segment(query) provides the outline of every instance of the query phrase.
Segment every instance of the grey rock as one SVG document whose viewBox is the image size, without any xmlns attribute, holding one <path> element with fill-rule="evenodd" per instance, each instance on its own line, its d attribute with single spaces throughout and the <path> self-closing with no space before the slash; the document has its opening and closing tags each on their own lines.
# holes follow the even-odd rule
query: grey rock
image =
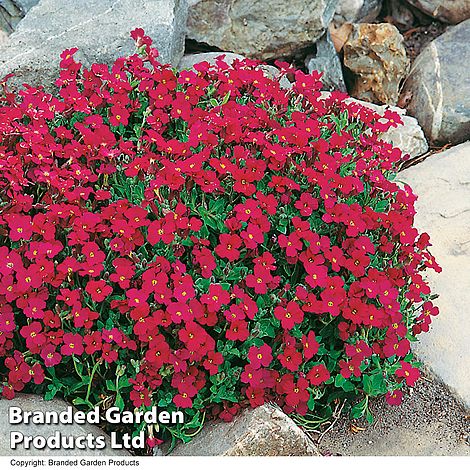
<svg viewBox="0 0 470 470">
<path fill-rule="evenodd" d="M 379 14 L 382 6 L 382 0 L 340 0 L 336 9 L 334 16 L 334 22 L 337 24 L 341 24 L 347 22 L 352 23 L 367 22 L 371 22 L 375 20 Z"/>
<path fill-rule="evenodd" d="M 460 143 L 470 138 L 470 76 L 468 72 L 468 63 L 470 63 L 470 19 L 450 29 L 430 43 L 420 54 L 414 62 L 403 89 L 404 96 L 408 96 L 410 100 L 407 108 L 411 114 L 417 118 L 429 140 L 434 144 Z"/>
<path fill-rule="evenodd" d="M 222 422 L 216 422 L 207 423 L 200 433 L 195 436 L 189 443 L 177 446 L 170 456 L 300 456 L 319 455 L 317 448 L 291 419 L 275 406 L 268 404 L 254 409 L 246 409 L 228 423 Z"/>
<path fill-rule="evenodd" d="M 338 0 L 292 0 L 288 2 L 284 0 L 200 0 L 191 2 L 187 27 L 187 34 L 190 39 L 216 47 L 221 50 L 229 51 L 241 54 L 251 58 L 266 60 L 280 57 L 291 56 L 303 48 L 308 47 L 321 37 L 331 20 Z"/>
<path fill-rule="evenodd" d="M 307 56 L 305 63 L 310 74 L 314 69 L 323 73 L 322 78 L 323 88 L 327 90 L 339 90 L 345 92 L 346 88 L 344 81 L 341 62 L 331 39 L 329 32 L 327 31 L 321 39 L 315 43 L 316 49 L 316 54 L 312 56 Z"/>
<path fill-rule="evenodd" d="M 38 3 L 39 0 L 0 0 L 0 29 L 9 33 L 13 31 L 29 9 L 33 6 Z"/>
<path fill-rule="evenodd" d="M 406 30 L 411 29 L 414 23 L 415 19 L 413 13 L 410 8 L 408 4 L 404 3 L 405 0 L 397 0 L 389 3 L 389 15 L 394 19 L 394 24 L 398 24 L 399 27 Z"/>
<path fill-rule="evenodd" d="M 37 6 L 32 7 L 9 38 L 8 46 L 0 49 L 0 77 L 14 71 L 16 77 L 14 83 L 49 84 L 53 83 L 58 76 L 59 55 L 65 48 L 78 47 L 80 51 L 79 59 L 85 66 L 95 62 L 112 63 L 115 59 L 134 52 L 135 46 L 130 37 L 130 31 L 137 27 L 142 27 L 153 40 L 160 54 L 160 61 L 177 64 L 182 56 L 184 49 L 184 33 L 187 14 L 187 0 L 76 0 L 72 2 L 65 2 L 58 0 L 42 0 Z"/>
<path fill-rule="evenodd" d="M 423 162 L 404 171 L 399 174 L 400 179 L 410 185 L 417 196 L 415 226 L 421 231 L 426 231 L 430 236 L 432 245 L 430 250 L 442 268 L 442 273 L 427 272 L 427 277 L 433 292 L 439 294 L 439 298 L 434 301 L 440 310 L 440 314 L 433 318 L 429 333 L 423 334 L 414 346 L 414 350 L 418 358 L 458 395 L 465 405 L 470 408 L 470 357 L 468 353 L 468 340 L 470 336 L 470 323 L 468 319 L 468 306 L 470 302 L 470 277 L 469 273 L 470 259 L 470 141 L 437 154 L 432 155 Z"/>
<path fill-rule="evenodd" d="M 18 394 L 13 400 L 0 399 L 0 437 L 0 456 L 23 456 L 64 455 L 65 452 L 69 452 L 74 456 L 128 456 L 130 455 L 126 450 L 112 449 L 110 439 L 101 429 L 94 425 L 86 424 L 82 425 L 74 424 L 9 424 L 9 410 L 10 406 L 16 406 L 21 408 L 25 412 L 32 412 L 36 411 L 47 412 L 51 411 L 60 413 L 67 410 L 68 404 L 62 400 L 56 398 L 47 402 L 37 395 Z M 20 443 L 18 448 L 11 450 L 10 443 L 10 431 L 20 432 L 26 436 L 42 436 L 47 438 L 54 435 L 58 432 L 65 436 L 74 437 L 85 436 L 90 432 L 95 438 L 102 435 L 105 439 L 107 445 L 102 449 L 80 449 L 76 448 L 71 450 L 43 448 L 44 449 L 25 449 Z"/>
<path fill-rule="evenodd" d="M 456 24 L 469 18 L 470 18 L 470 2 L 467 0 L 450 0 L 452 1 L 444 0 L 405 0 L 411 5 L 415 7 L 427 15 L 447 23 Z"/>
<path fill-rule="evenodd" d="M 407 57 L 403 38 L 396 27 L 388 23 L 372 24 L 361 23 L 355 25 L 351 34 L 343 47 L 344 59 L 344 64 L 351 72 L 353 76 L 353 82 L 349 88 L 351 95 L 359 99 L 377 103 L 395 105 L 398 101 L 400 85 L 407 74 L 409 69 L 409 61 Z"/>
</svg>

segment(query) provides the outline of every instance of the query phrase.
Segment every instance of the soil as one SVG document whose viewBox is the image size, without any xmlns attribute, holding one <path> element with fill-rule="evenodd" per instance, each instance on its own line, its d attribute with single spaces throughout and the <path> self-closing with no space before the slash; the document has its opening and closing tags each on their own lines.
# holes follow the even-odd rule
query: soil
<svg viewBox="0 0 470 470">
<path fill-rule="evenodd" d="M 400 406 L 388 406 L 382 398 L 372 402 L 370 408 L 376 418 L 374 423 L 369 424 L 364 420 L 350 420 L 345 417 L 338 420 L 333 428 L 325 434 L 319 444 L 320 452 L 324 455 L 365 456 L 470 456 L 470 412 L 454 397 L 446 386 L 428 374 L 420 379 L 414 388 L 409 390 Z"/>
<path fill-rule="evenodd" d="M 411 62 L 418 56 L 421 50 L 433 40 L 445 32 L 448 27 L 449 26 L 439 22 L 433 22 L 429 24 L 415 27 L 403 32 L 403 35 L 405 43 L 405 48 L 408 56 Z"/>
</svg>

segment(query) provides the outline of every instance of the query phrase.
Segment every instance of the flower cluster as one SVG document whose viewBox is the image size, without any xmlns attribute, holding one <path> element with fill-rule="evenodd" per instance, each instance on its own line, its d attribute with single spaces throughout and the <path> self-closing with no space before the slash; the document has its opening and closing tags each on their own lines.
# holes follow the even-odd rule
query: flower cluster
<svg viewBox="0 0 470 470">
<path fill-rule="evenodd" d="M 97 63 L 86 69 L 74 60 L 75 49 L 63 51 L 56 95 L 28 86 L 13 94 L 4 79 L 0 106 L 0 378 L 3 397 L 12 398 L 16 391 L 31 390 L 50 398 L 59 393 L 83 409 L 97 405 L 142 410 L 152 405 L 186 411 L 186 424 L 147 430 L 150 444 L 172 437 L 186 440 L 208 415 L 230 420 L 242 406 L 256 407 L 270 400 L 307 423 L 310 415 L 329 417 L 337 400 L 350 399 L 352 416 L 368 415 L 368 397 L 386 395 L 389 403 L 399 403 L 405 384 L 412 387 L 419 375 L 409 345 L 438 312 L 422 273 L 427 267 L 439 269 L 428 249 L 429 237 L 413 228 L 415 195 L 393 182 L 402 154 L 379 137 L 383 131 L 400 123 L 400 117 L 388 111 L 383 118 L 370 109 L 345 101 L 346 95 L 338 92 L 322 97 L 319 73 L 307 75 L 279 62 L 280 77 L 269 79 L 255 61 L 246 60 L 227 65 L 221 56 L 214 67 L 204 62 L 180 73 L 157 61 L 158 54 L 142 30 L 131 32 L 140 53 L 116 61 L 111 68 Z M 288 91 L 280 86 L 280 78 L 290 76 L 293 85 Z"/>
</svg>

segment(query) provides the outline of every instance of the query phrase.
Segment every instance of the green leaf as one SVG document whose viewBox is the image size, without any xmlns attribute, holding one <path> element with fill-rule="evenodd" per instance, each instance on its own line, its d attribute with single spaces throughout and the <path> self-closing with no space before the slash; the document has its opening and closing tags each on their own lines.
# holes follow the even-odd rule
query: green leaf
<svg viewBox="0 0 470 470">
<path fill-rule="evenodd" d="M 386 393 L 387 389 L 384 378 L 381 373 L 377 373 L 372 375 L 365 375 L 362 380 L 364 392 L 370 396 L 377 396 Z"/>
<path fill-rule="evenodd" d="M 358 403 L 354 406 L 352 407 L 350 416 L 354 419 L 357 419 L 363 416 L 366 410 L 367 406 L 367 399 L 364 399 Z"/>
<path fill-rule="evenodd" d="M 124 401 L 120 393 L 117 393 L 115 401 L 115 406 L 117 406 L 121 412 L 122 410 L 123 412 L 125 405 Z"/>
<path fill-rule="evenodd" d="M 315 400 L 311 394 L 310 397 L 307 403 L 309 410 L 313 411 L 315 407 Z"/>
<path fill-rule="evenodd" d="M 227 103 L 229 100 L 231 93 L 230 89 L 227 94 L 224 97 L 221 104 L 223 105 Z"/>
<path fill-rule="evenodd" d="M 79 397 L 76 398 L 72 400 L 72 402 L 73 405 L 84 405 L 91 406 L 90 402 Z"/>
<path fill-rule="evenodd" d="M 355 388 L 354 384 L 348 380 L 344 378 L 341 374 L 339 374 L 335 377 L 335 381 L 334 383 L 336 387 L 338 387 L 342 388 L 345 392 L 349 392 L 354 390 Z"/>
</svg>

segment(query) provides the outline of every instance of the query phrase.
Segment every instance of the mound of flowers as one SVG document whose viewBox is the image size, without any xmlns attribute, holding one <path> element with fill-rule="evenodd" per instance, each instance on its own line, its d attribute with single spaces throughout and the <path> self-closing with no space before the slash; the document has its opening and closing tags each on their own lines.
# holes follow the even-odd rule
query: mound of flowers
<svg viewBox="0 0 470 470">
<path fill-rule="evenodd" d="M 186 423 L 159 427 L 142 425 L 150 447 L 161 440 L 189 439 L 210 417 L 230 420 L 242 408 L 274 401 L 306 427 L 328 420 L 339 403 L 346 403 L 353 417 L 369 416 L 368 398 L 384 395 L 391 404 L 400 404 L 404 386 L 412 386 L 420 375 L 409 346 L 438 313 L 422 272 L 427 268 L 439 269 L 428 249 L 429 237 L 413 228 L 414 197 L 409 187 L 402 188 L 392 181 L 403 158 L 399 150 L 380 140 L 380 133 L 401 123 L 398 115 L 389 111 L 382 118 L 372 110 L 345 101 L 346 95 L 336 92 L 322 99 L 320 75 L 307 75 L 281 63 L 278 79 L 267 78 L 254 61 L 203 63 L 179 73 L 157 61 L 158 54 L 142 30 L 134 30 L 138 54 L 117 60 L 111 68 L 97 63 L 87 70 L 73 59 L 76 49 L 63 51 L 56 95 L 28 86 L 13 94 L 3 80 L 0 104 L 0 389 L 6 399 L 21 391 L 64 397 L 82 409 L 116 406 L 123 410 L 158 408 L 184 411 Z M 278 80 L 287 74 L 293 80 L 292 89 L 282 89 Z"/>
</svg>

